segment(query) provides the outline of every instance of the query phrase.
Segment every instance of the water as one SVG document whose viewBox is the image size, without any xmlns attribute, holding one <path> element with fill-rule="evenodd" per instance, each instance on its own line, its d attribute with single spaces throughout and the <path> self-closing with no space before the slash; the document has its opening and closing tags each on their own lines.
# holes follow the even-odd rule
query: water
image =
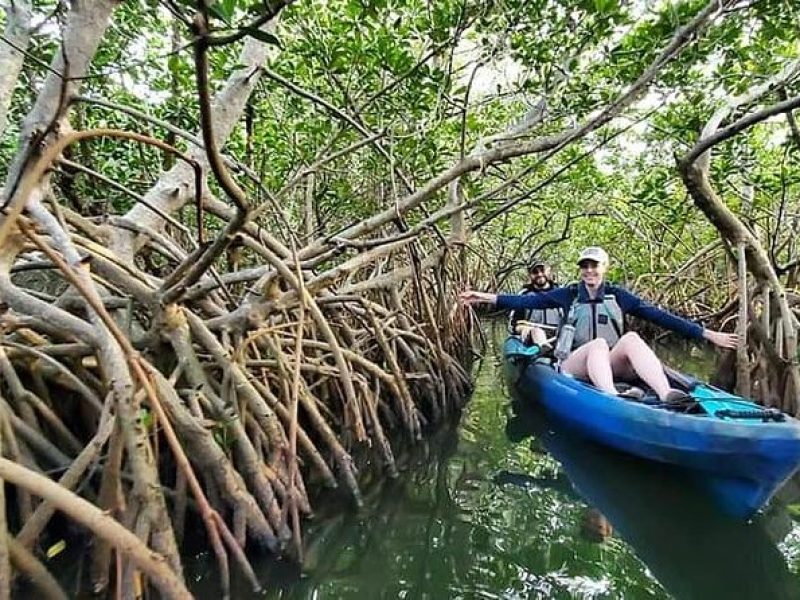
<svg viewBox="0 0 800 600">
<path fill-rule="evenodd" d="M 800 483 L 792 482 L 754 523 L 743 524 L 719 515 L 709 500 L 678 472 L 576 440 L 512 400 L 503 382 L 498 334 L 479 369 L 475 393 L 458 426 L 437 434 L 428 444 L 400 457 L 402 476 L 395 480 L 376 477 L 365 485 L 365 507 L 357 513 L 335 496 L 317 500 L 317 514 L 305 532 L 306 564 L 302 571 L 289 564 L 265 558 L 254 565 L 269 591 L 257 596 L 238 585 L 235 597 L 302 598 L 633 598 L 763 599 L 800 597 Z M 199 597 L 217 597 L 210 556 L 201 554 L 186 569 Z M 671 363 L 697 375 L 708 369 L 708 356 L 677 348 Z"/>
</svg>

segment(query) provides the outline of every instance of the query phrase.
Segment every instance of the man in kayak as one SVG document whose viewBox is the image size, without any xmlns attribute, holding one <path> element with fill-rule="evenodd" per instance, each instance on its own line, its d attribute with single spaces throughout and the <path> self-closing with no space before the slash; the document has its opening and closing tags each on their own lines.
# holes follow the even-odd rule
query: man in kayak
<svg viewBox="0 0 800 600">
<path fill-rule="evenodd" d="M 536 344 L 545 352 L 552 349 L 548 341 L 548 335 L 554 335 L 561 323 L 563 315 L 560 308 L 548 308 L 546 309 L 512 310 L 510 314 L 509 331 L 512 335 L 519 335 L 523 342 Z M 553 279 L 551 266 L 545 261 L 541 259 L 535 259 L 528 266 L 529 283 L 525 284 L 519 293 L 522 295 L 537 294 L 555 289 L 557 285 Z"/>
<path fill-rule="evenodd" d="M 567 316 L 564 322 L 575 328 L 572 350 L 561 366 L 562 372 L 590 381 L 605 393 L 617 394 L 613 378 L 628 380 L 638 377 L 652 389 L 663 402 L 684 398 L 684 392 L 671 389 L 661 362 L 649 346 L 634 332 L 624 332 L 624 316 L 628 314 L 641 318 L 694 339 L 705 339 L 722 348 L 736 348 L 739 335 L 710 330 L 658 308 L 621 287 L 605 283 L 604 278 L 609 262 L 607 253 L 600 247 L 587 247 L 580 255 L 577 262 L 580 269 L 580 283 L 533 295 L 500 295 L 469 290 L 460 295 L 461 301 L 469 305 L 484 303 L 493 304 L 502 309 L 535 309 L 560 308 Z"/>
</svg>

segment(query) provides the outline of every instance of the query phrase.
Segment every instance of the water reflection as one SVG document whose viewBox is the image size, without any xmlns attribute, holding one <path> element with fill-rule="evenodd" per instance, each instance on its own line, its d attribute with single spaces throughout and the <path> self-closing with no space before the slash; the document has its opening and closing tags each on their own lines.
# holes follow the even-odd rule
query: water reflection
<svg viewBox="0 0 800 600">
<path fill-rule="evenodd" d="M 581 525 L 581 535 L 587 540 L 596 543 L 603 543 L 610 539 L 613 534 L 613 527 L 604 514 L 595 508 L 591 507 L 584 513 Z"/>
<path fill-rule="evenodd" d="M 259 597 L 240 584 L 232 591 L 235 598 L 647 598 L 779 598 L 797 598 L 800 578 L 787 567 L 787 555 L 793 572 L 800 566 L 800 528 L 777 503 L 772 516 L 749 527 L 720 518 L 680 477 L 586 445 L 559 435 L 524 413 L 513 413 L 502 383 L 502 361 L 489 359 L 481 367 L 474 395 L 461 422 L 429 439 L 427 443 L 397 453 L 401 476 L 393 481 L 364 468 L 364 508 L 356 513 L 347 500 L 330 494 L 314 501 L 316 515 L 306 529 L 304 538 L 306 562 L 303 567 L 265 557 L 253 559 L 254 567 L 269 591 Z M 219 598 L 213 558 L 204 551 L 187 563 L 187 578 L 199 598 Z M 784 538 L 780 553 L 775 542 Z"/>
<path fill-rule="evenodd" d="M 613 531 L 630 545 L 664 587 L 676 598 L 717 598 L 758 599 L 800 598 L 797 578 L 789 572 L 786 561 L 767 532 L 771 521 L 785 521 L 786 513 L 774 510 L 748 525 L 726 517 L 680 473 L 667 467 L 640 460 L 575 438 L 546 420 L 543 415 L 516 402 L 516 415 L 509 420 L 507 431 L 513 440 L 530 434 L 561 464 L 572 485 L 572 493 L 577 494 L 592 507 L 585 513 L 583 529 L 598 543 L 607 540 Z M 784 527 L 779 527 L 785 534 L 790 531 Z"/>
</svg>

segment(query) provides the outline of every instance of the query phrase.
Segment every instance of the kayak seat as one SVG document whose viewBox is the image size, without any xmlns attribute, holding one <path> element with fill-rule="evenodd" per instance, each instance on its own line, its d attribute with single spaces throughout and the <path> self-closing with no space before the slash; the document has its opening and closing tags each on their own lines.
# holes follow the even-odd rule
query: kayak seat
<svg viewBox="0 0 800 600">
<path fill-rule="evenodd" d="M 706 414 L 702 404 L 695 399 L 691 395 L 687 394 L 675 399 L 668 399 L 667 401 L 659 402 L 657 405 L 658 408 L 662 408 L 669 411 L 687 414 L 693 414 L 697 415 Z"/>
<path fill-rule="evenodd" d="M 615 387 L 618 396 L 632 400 L 638 400 L 644 397 L 646 393 L 643 387 L 634 385 L 632 383 L 624 382 L 615 382 Z"/>
<path fill-rule="evenodd" d="M 692 392 L 697 387 L 700 382 L 692 377 L 677 371 L 666 365 L 664 365 L 664 372 L 673 388 L 685 391 L 686 392 Z"/>
</svg>

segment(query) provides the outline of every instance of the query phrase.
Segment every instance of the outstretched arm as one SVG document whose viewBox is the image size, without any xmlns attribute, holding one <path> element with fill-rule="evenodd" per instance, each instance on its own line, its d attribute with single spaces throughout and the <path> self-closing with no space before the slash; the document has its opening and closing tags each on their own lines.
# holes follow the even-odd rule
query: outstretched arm
<svg viewBox="0 0 800 600">
<path fill-rule="evenodd" d="M 630 314 L 650 321 L 666 328 L 696 339 L 702 338 L 722 348 L 736 348 L 739 342 L 739 338 L 737 334 L 704 329 L 701 325 L 668 312 L 653 305 L 626 290 L 618 289 L 617 298 L 622 309 Z"/>
<path fill-rule="evenodd" d="M 569 291 L 565 288 L 558 288 L 551 291 L 533 294 L 494 294 L 469 290 L 459 294 L 462 302 L 469 305 L 480 304 L 488 304 L 495 305 L 500 309 L 540 309 L 564 306 L 564 298 L 569 297 Z"/>
</svg>

